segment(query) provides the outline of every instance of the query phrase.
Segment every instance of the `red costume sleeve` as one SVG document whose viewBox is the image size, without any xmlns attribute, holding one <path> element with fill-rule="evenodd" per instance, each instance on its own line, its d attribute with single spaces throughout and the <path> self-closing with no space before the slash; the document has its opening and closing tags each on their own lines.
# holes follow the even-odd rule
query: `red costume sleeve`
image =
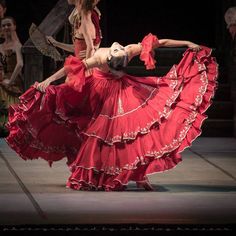
<svg viewBox="0 0 236 236">
<path fill-rule="evenodd" d="M 140 55 L 140 59 L 145 62 L 146 69 L 154 69 L 155 67 L 156 60 L 154 58 L 153 46 L 157 46 L 159 45 L 158 38 L 150 33 L 146 36 L 145 36 L 141 43 L 142 45 L 142 50 Z"/>
</svg>

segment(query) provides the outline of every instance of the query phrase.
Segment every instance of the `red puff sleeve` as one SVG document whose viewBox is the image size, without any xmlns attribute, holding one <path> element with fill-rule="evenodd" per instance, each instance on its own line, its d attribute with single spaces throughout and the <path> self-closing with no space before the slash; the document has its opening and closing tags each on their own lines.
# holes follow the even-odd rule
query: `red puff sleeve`
<svg viewBox="0 0 236 236">
<path fill-rule="evenodd" d="M 85 72 L 86 68 L 84 64 L 81 60 L 76 57 L 72 56 L 68 56 L 70 57 L 67 57 L 64 64 L 64 68 L 66 72 L 67 76 L 65 83 L 66 83 L 71 87 L 80 92 L 81 92 L 83 85 L 84 87 L 85 81 Z"/>
<path fill-rule="evenodd" d="M 146 36 L 145 36 L 141 43 L 142 47 L 142 50 L 140 56 L 140 60 L 144 61 L 147 70 L 148 69 L 154 69 L 155 67 L 156 60 L 154 59 L 153 50 L 153 46 L 158 46 L 159 44 L 158 38 L 150 33 Z"/>
</svg>

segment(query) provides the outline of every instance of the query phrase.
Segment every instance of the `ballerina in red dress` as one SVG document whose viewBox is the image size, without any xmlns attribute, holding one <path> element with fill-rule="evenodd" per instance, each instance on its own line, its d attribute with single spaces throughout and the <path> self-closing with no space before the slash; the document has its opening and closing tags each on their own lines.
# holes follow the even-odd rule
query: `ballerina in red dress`
<svg viewBox="0 0 236 236">
<path fill-rule="evenodd" d="M 152 190 L 147 175 L 168 170 L 176 166 L 181 160 L 181 152 L 190 145 L 201 133 L 201 124 L 207 117 L 204 113 L 210 105 L 216 88 L 218 69 L 215 58 L 211 56 L 211 49 L 186 41 L 159 39 L 150 33 L 139 44 L 132 44 L 124 47 L 114 42 L 110 48 L 101 48 L 97 50 L 93 57 L 82 61 L 75 57 L 71 56 L 67 58 L 64 67 L 46 80 L 33 86 L 21 96 L 21 103 L 11 107 L 8 126 L 10 134 L 6 139 L 9 145 L 25 160 L 30 159 L 42 158 L 51 163 L 67 157 L 71 174 L 67 182 L 67 187 L 78 190 L 96 190 L 115 191 L 124 190 L 130 181 L 134 181 L 147 190 Z M 142 77 L 131 76 L 124 73 L 123 70 L 134 56 L 140 55 L 140 59 L 144 61 L 147 69 L 155 68 L 154 49 L 158 47 L 178 47 L 180 46 L 188 46 L 179 64 L 173 66 L 165 76 L 161 77 L 152 76 Z M 67 74 L 66 83 L 56 86 L 50 84 L 51 82 L 60 78 Z M 85 71 L 93 69 L 92 75 L 85 77 Z"/>
</svg>

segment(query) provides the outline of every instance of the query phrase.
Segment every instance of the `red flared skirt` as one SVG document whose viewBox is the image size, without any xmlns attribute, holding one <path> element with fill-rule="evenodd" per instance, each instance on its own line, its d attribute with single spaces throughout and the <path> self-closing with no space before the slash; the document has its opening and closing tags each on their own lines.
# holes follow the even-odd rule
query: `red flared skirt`
<svg viewBox="0 0 236 236">
<path fill-rule="evenodd" d="M 45 93 L 41 93 L 32 86 L 27 92 L 20 97 L 21 103 L 10 108 L 8 128 L 11 133 L 6 139 L 9 144 L 24 160 L 42 158 L 51 163 L 66 158 L 71 174 L 67 182 L 67 186 L 74 189 L 89 190 L 122 190 L 131 181 L 140 181 L 145 179 L 147 175 L 168 170 L 176 166 L 181 160 L 181 152 L 190 145 L 201 133 L 201 125 L 207 117 L 204 113 L 209 107 L 217 85 L 216 79 L 218 70 L 216 61 L 211 55 L 211 50 L 203 46 L 201 51 L 195 52 L 187 49 L 178 65 L 174 65 L 164 77 L 137 77 L 128 75 L 118 78 L 111 74 L 95 69 L 92 76 L 85 78 L 84 86 L 80 92 L 65 84 L 48 87 Z M 79 69 L 73 72 L 74 76 L 78 76 L 78 81 L 82 75 Z"/>
</svg>

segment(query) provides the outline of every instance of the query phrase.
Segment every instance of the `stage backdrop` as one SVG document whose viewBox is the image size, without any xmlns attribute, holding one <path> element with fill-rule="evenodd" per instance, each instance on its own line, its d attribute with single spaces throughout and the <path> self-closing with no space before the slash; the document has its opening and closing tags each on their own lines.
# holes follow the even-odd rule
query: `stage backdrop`
<svg viewBox="0 0 236 236">
<path fill-rule="evenodd" d="M 224 21 L 224 11 L 236 1 L 232 0 L 219 0 L 215 1 L 209 0 L 204 0 L 192 1 L 188 4 L 183 0 L 174 1 L 172 0 L 147 0 L 143 1 L 129 0 L 101 0 L 99 4 L 102 14 L 101 26 L 103 33 L 103 41 L 102 46 L 110 45 L 114 41 L 118 41 L 124 44 L 134 42 L 141 40 L 143 36 L 149 32 L 155 33 L 160 38 L 165 38 L 186 39 L 191 40 L 199 44 L 204 44 L 214 48 L 221 43 L 227 33 Z M 23 0 L 19 1 L 13 0 L 7 0 L 8 9 L 7 14 L 16 18 L 18 27 L 17 30 L 23 44 L 28 38 L 28 30 L 32 22 L 39 24 L 44 18 L 53 6 L 56 4 L 57 0 L 42 0 L 38 1 L 32 0 Z"/>
</svg>

